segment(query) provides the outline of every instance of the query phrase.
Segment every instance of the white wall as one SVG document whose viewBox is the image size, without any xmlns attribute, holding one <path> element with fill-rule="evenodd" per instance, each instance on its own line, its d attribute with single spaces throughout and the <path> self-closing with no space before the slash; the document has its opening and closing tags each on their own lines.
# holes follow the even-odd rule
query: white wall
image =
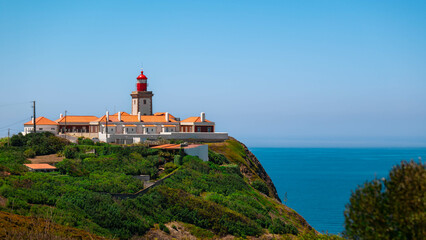
<svg viewBox="0 0 426 240">
<path fill-rule="evenodd" d="M 139 142 L 149 139 L 160 139 L 158 138 L 166 139 L 170 139 L 185 140 L 190 139 L 194 140 L 221 141 L 228 139 L 228 133 L 207 133 L 203 132 L 199 133 L 195 133 L 169 132 L 170 133 L 152 134 L 108 134 L 108 142 L 114 142 L 118 139 L 125 140 L 131 140 L 134 142 L 134 138 L 140 138 Z M 99 139 L 106 142 L 105 133 L 99 133 Z"/>
<path fill-rule="evenodd" d="M 184 148 L 184 152 L 188 155 L 200 157 L 199 158 L 204 161 L 208 161 L 208 145 L 201 145 L 196 147 L 190 148 Z"/>
<path fill-rule="evenodd" d="M 58 133 L 58 125 L 36 125 L 36 132 L 50 132 L 56 134 Z M 32 125 L 30 126 L 24 126 L 24 135 L 33 132 L 33 127 Z"/>
</svg>

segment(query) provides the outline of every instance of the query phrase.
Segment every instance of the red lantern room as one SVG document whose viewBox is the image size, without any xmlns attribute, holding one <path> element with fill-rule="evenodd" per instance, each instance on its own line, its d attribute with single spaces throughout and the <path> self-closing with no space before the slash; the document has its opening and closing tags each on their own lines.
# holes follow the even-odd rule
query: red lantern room
<svg viewBox="0 0 426 240">
<path fill-rule="evenodd" d="M 147 91 L 147 78 L 143 73 L 143 71 L 141 71 L 141 73 L 137 78 L 137 90 L 138 92 L 143 91 Z"/>
</svg>

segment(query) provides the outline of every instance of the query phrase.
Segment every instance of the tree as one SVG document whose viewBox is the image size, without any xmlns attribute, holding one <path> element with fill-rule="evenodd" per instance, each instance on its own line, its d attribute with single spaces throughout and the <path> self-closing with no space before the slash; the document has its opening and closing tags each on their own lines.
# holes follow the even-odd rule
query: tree
<svg viewBox="0 0 426 240">
<path fill-rule="evenodd" d="M 400 165 L 394 166 L 391 171 L 388 178 L 380 180 L 376 179 L 370 182 L 366 182 L 363 186 L 359 186 L 352 194 L 345 210 L 345 235 L 351 239 L 422 239 L 426 234 L 426 165 L 421 162 L 417 163 L 413 161 L 402 161 Z"/>
</svg>

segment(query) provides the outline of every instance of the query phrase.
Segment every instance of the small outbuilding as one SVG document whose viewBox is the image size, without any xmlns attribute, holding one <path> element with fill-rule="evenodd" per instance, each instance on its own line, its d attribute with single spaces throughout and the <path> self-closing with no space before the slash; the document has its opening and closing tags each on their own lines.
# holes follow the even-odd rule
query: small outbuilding
<svg viewBox="0 0 426 240">
<path fill-rule="evenodd" d="M 57 168 L 49 164 L 24 164 L 30 171 L 37 172 L 48 172 L 57 171 Z"/>
</svg>

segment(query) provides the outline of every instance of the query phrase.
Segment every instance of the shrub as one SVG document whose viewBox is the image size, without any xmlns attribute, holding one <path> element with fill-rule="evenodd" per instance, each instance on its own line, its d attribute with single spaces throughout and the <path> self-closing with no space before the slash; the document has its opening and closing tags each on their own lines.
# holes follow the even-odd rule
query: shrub
<svg viewBox="0 0 426 240">
<path fill-rule="evenodd" d="M 73 146 L 68 146 L 64 149 L 63 153 L 66 158 L 72 159 L 77 158 L 79 152 L 79 148 L 77 146 L 71 145 Z"/>
<path fill-rule="evenodd" d="M 11 141 L 11 146 L 20 146 L 31 147 L 35 151 L 37 155 L 44 155 L 56 153 L 64 148 L 65 146 L 69 144 L 69 141 L 65 139 L 54 136 L 54 134 L 49 132 L 44 132 L 40 133 L 30 133 L 25 135 L 25 136 L 20 133 L 12 136 Z"/>
<path fill-rule="evenodd" d="M 183 163 L 183 157 L 180 155 L 175 155 L 174 158 L 174 164 L 178 165 L 182 165 Z"/>
<path fill-rule="evenodd" d="M 262 181 L 257 179 L 258 180 L 254 180 L 251 185 L 253 185 L 251 186 L 260 192 L 264 193 L 265 195 L 269 195 L 269 190 L 266 184 Z"/>
<path fill-rule="evenodd" d="M 219 165 L 225 164 L 229 163 L 229 161 L 224 155 L 217 153 L 216 153 L 213 151 L 209 150 L 208 153 L 208 155 L 209 161 Z"/>
<path fill-rule="evenodd" d="M 170 234 L 170 230 L 167 228 L 169 227 L 167 227 L 162 223 L 160 223 L 159 226 L 160 230 L 164 231 L 165 233 Z"/>
<path fill-rule="evenodd" d="M 6 147 L 8 148 L 2 147 L 4 148 L 0 148 L 0 171 L 5 171 L 9 172 L 13 174 L 22 174 L 22 173 L 27 171 L 27 168 L 23 165 L 21 164 L 28 162 L 29 162 L 24 155 L 24 154 L 21 149 L 14 147 Z"/>
<path fill-rule="evenodd" d="M 21 134 L 23 133 L 18 133 L 17 135 L 13 135 L 10 140 L 12 146 L 24 146 L 25 142 L 24 144 L 25 137 Z"/>
<path fill-rule="evenodd" d="M 269 231 L 274 234 L 289 234 L 298 235 L 299 232 L 298 231 L 296 227 L 295 227 L 291 224 L 286 224 L 279 219 L 275 219 L 272 224 L 269 228 Z"/>
<path fill-rule="evenodd" d="M 94 142 L 90 139 L 82 137 L 79 137 L 77 141 L 79 145 L 94 145 Z"/>
<path fill-rule="evenodd" d="M 171 162 L 169 162 L 165 164 L 165 172 L 168 174 L 172 172 L 177 168 L 179 167 L 177 166 L 173 163 Z"/>
<path fill-rule="evenodd" d="M 68 159 L 64 159 L 64 160 L 56 164 L 56 166 L 58 169 L 62 174 L 67 174 L 71 176 L 78 177 L 86 175 L 88 175 L 88 171 L 85 169 L 80 160 Z"/>
<path fill-rule="evenodd" d="M 344 234 L 351 239 L 422 239 L 426 234 L 426 217 L 425 213 L 426 205 L 425 197 L 426 187 L 426 166 L 422 162 L 417 163 L 413 161 L 409 162 L 403 161 L 400 165 L 394 166 L 387 179 L 380 180 L 376 179 L 358 187 L 352 194 L 344 212 L 345 218 L 345 230 Z"/>
<path fill-rule="evenodd" d="M 28 149 L 24 151 L 24 156 L 27 158 L 34 158 L 36 156 L 36 152 L 31 148 Z"/>
</svg>

